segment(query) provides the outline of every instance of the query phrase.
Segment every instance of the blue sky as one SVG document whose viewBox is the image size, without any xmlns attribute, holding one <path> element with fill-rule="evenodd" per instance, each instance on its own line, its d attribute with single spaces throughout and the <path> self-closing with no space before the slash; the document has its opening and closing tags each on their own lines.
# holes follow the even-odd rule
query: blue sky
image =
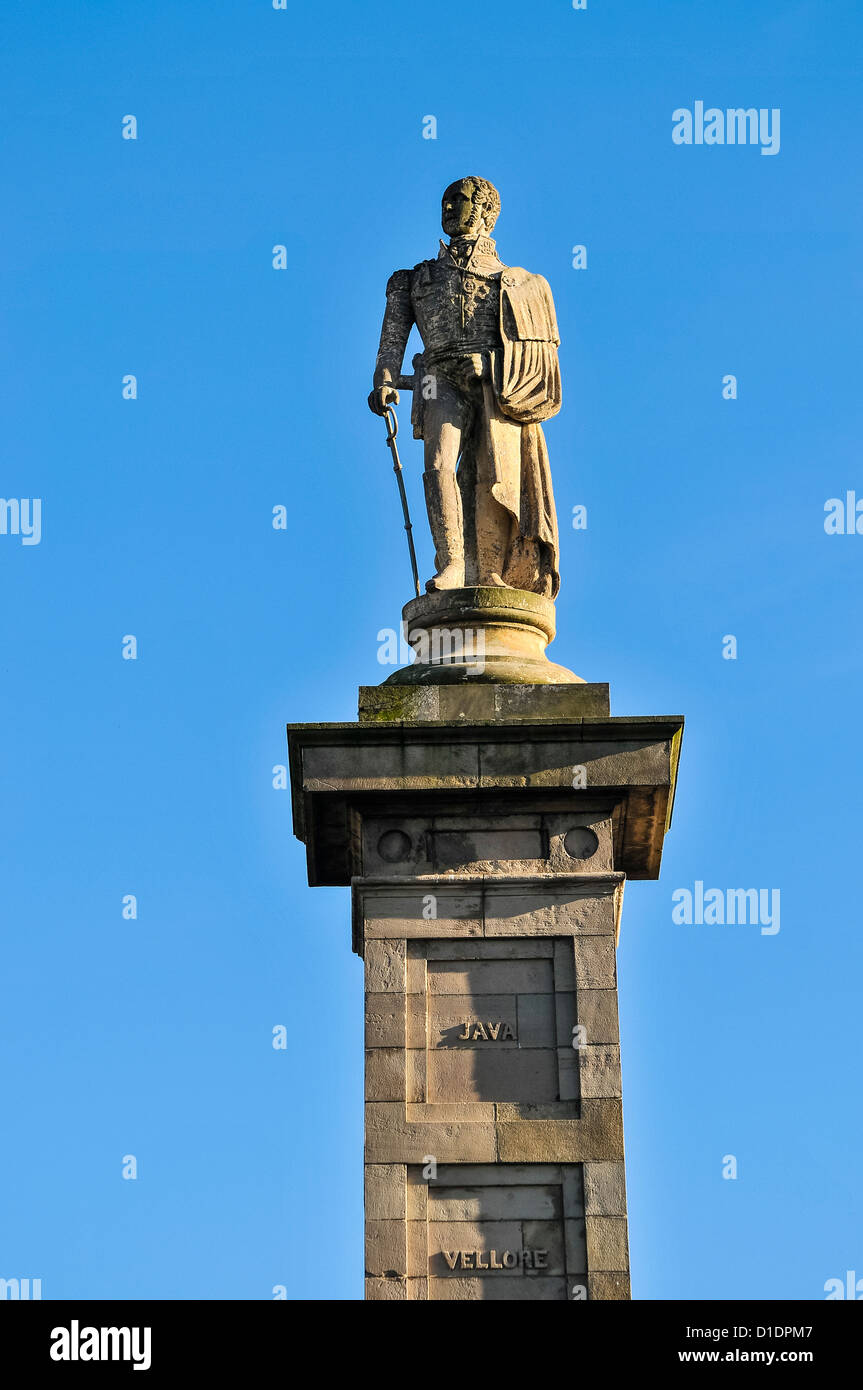
<svg viewBox="0 0 863 1390">
<path fill-rule="evenodd" d="M 272 787 L 288 721 L 354 719 L 357 686 L 382 681 L 377 640 L 412 592 L 383 427 L 365 408 L 388 274 L 436 252 L 440 192 L 454 177 L 477 172 L 500 187 L 499 254 L 549 278 L 561 326 L 564 409 L 547 430 L 562 537 L 556 660 L 611 687 L 613 714 L 685 714 L 687 722 L 676 809 L 660 882 L 628 885 L 619 966 L 633 1289 L 636 1298 L 823 1298 L 824 1281 L 863 1268 L 860 1189 L 860 905 L 850 877 L 860 857 L 861 536 L 825 534 L 824 502 L 863 485 L 861 469 L 859 59 L 863 15 L 853 0 L 616 3 L 403 7 L 335 3 L 274 11 L 269 0 L 59 4 L 54 0 L 2 13 L 2 497 L 43 499 L 40 544 L 0 534 L 2 1103 L 0 1277 L 41 1277 L 44 1297 L 247 1298 L 362 1297 L 362 968 L 350 950 L 348 890 L 306 888 L 303 847 L 292 838 L 289 792 Z M 781 931 L 672 923 L 672 891 L 695 884 L 781 890 Z M 695 104 L 781 110 L 781 148 L 674 145 L 671 112 Z M 402 408 L 404 458 L 424 573 L 431 573 L 417 452 Z M 588 507 L 587 531 L 568 525 L 576 504 Z M 137 895 L 138 920 L 122 919 L 123 895 Z M 573 245 L 588 246 L 587 270 L 571 268 Z M 272 269 L 273 245 L 288 247 L 288 270 Z M 287 1051 L 270 1046 L 276 1024 L 289 1027 Z M 722 1180 L 724 1155 L 737 1156 L 738 1180 Z M 121 1178 L 124 1155 L 137 1156 L 138 1180 Z M 289 506 L 287 531 L 271 527 L 276 505 Z M 138 660 L 121 659 L 125 635 L 137 636 Z M 120 138 L 126 114 L 138 120 L 138 140 Z M 722 399 L 725 375 L 738 377 L 738 399 Z M 137 376 L 138 399 L 122 399 L 125 375 Z M 737 660 L 722 659 L 725 635 L 737 636 Z M 437 117 L 437 139 L 421 138 L 425 115 Z"/>
</svg>

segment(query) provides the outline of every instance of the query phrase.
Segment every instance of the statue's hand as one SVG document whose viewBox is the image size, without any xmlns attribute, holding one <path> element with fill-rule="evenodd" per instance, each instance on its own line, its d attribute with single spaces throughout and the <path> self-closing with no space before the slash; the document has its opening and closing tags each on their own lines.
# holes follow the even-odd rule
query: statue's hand
<svg viewBox="0 0 863 1390">
<path fill-rule="evenodd" d="M 368 396 L 368 404 L 371 411 L 378 416 L 383 416 L 385 408 L 389 404 L 397 405 L 400 399 L 398 391 L 393 388 L 391 384 L 384 383 L 375 386 Z"/>
<path fill-rule="evenodd" d="M 373 380 L 373 388 L 368 398 L 369 407 L 373 413 L 379 416 L 383 416 L 387 406 L 399 404 L 399 394 L 394 385 L 392 373 L 390 367 L 378 365 L 375 369 Z"/>
</svg>

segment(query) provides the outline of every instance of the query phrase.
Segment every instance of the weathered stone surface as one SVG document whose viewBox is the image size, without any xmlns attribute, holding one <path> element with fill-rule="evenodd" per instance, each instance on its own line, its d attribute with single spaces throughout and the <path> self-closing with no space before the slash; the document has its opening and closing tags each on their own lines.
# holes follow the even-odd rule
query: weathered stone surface
<svg viewBox="0 0 863 1390">
<path fill-rule="evenodd" d="M 417 890 L 410 891 L 398 886 L 380 886 L 363 892 L 364 934 L 367 940 L 379 938 L 422 939 L 432 936 L 438 938 L 449 936 L 482 936 L 482 897 L 479 891 L 470 891 L 435 881 L 417 884 Z"/>
<path fill-rule="evenodd" d="M 388 940 L 369 940 L 365 953 L 366 989 L 369 993 L 404 992 L 406 985 L 406 941 L 402 938 Z"/>
<path fill-rule="evenodd" d="M 392 1220 L 366 1219 L 365 1257 L 367 1277 L 379 1277 L 384 1278 L 407 1277 L 407 1256 L 405 1223 L 402 1219 Z"/>
<path fill-rule="evenodd" d="M 627 1301 L 631 1298 L 629 1275 L 621 1273 L 613 1273 L 600 1272 L 588 1274 L 588 1300 L 593 1301 Z"/>
<path fill-rule="evenodd" d="M 387 686 L 478 683 L 548 684 L 581 683 L 581 679 L 566 668 L 549 661 L 545 649 L 555 632 L 554 605 L 547 599 L 519 588 L 480 585 L 473 587 L 451 587 L 413 599 L 402 609 L 403 629 L 408 643 L 416 655 L 413 663 L 396 669 L 387 679 Z"/>
<path fill-rule="evenodd" d="M 560 1189 L 556 1185 L 539 1182 L 529 1185 L 512 1185 L 501 1182 L 509 1174 L 498 1166 L 496 1173 L 498 1186 L 445 1187 L 441 1196 L 435 1201 L 435 1219 L 444 1222 L 467 1222 L 481 1219 L 499 1221 L 511 1219 L 521 1220 L 560 1220 L 563 1214 Z"/>
<path fill-rule="evenodd" d="M 577 1054 L 579 1062 L 580 1080 L 580 1089 L 582 1097 L 598 1098 L 621 1097 L 620 1059 L 618 1047 L 609 1045 L 587 1045 L 578 1049 Z"/>
<path fill-rule="evenodd" d="M 463 1101 L 459 1102 L 448 1100 L 441 1103 L 417 1104 L 408 1104 L 405 1108 L 405 1120 L 411 1124 L 429 1123 L 446 1124 L 493 1125 L 495 1118 L 495 1102 Z"/>
<path fill-rule="evenodd" d="M 396 1278 L 367 1278 L 365 1282 L 365 1296 L 367 1301 L 406 1301 L 408 1297 L 408 1281 Z"/>
<path fill-rule="evenodd" d="M 406 1164 L 365 1164 L 365 1212 L 367 1220 L 388 1220 L 399 1221 L 404 1219 L 406 1208 Z"/>
<path fill-rule="evenodd" d="M 581 1073 L 577 1053 L 570 1047 L 558 1048 L 558 1063 L 559 1095 L 561 1101 L 577 1101 L 581 1094 Z"/>
<path fill-rule="evenodd" d="M 366 1048 L 396 1048 L 405 1046 L 405 995 L 388 992 L 386 993 L 369 993 L 365 996 Z"/>
<path fill-rule="evenodd" d="M 472 1164 L 469 1171 L 457 1164 L 441 1164 L 438 1169 L 437 1178 L 431 1185 L 437 1185 L 441 1191 L 451 1186 L 458 1186 L 469 1180 L 471 1184 L 494 1187 L 504 1184 L 506 1188 L 523 1185 L 535 1186 L 547 1183 L 558 1185 L 564 1181 L 564 1169 L 559 1165 L 510 1164 L 503 1170 L 498 1164 Z"/>
<path fill-rule="evenodd" d="M 484 891 L 485 935 L 529 937 L 540 934 L 563 937 L 579 934 L 612 934 L 616 931 L 618 879 L 609 877 L 599 882 L 587 881 L 567 887 L 549 887 L 541 882 L 509 886 L 505 883 L 487 885 Z"/>
<path fill-rule="evenodd" d="M 625 1218 L 593 1215 L 588 1214 L 585 1219 L 588 1260 L 588 1267 L 591 1272 L 602 1271 L 627 1271 L 629 1266 L 628 1254 L 627 1225 Z"/>
<path fill-rule="evenodd" d="M 430 994 L 446 996 L 471 996 L 479 1000 L 481 996 L 533 994 L 550 995 L 553 989 L 553 971 L 551 962 L 546 959 L 519 959 L 501 960 L 484 958 L 478 961 L 462 962 L 437 961 L 430 963 L 428 970 L 428 990 Z"/>
<path fill-rule="evenodd" d="M 428 1098 L 431 1103 L 443 1103 L 449 1098 L 464 1101 L 555 1101 L 559 1091 L 556 1053 L 549 1049 L 517 1049 L 496 1051 L 493 1046 L 481 1051 L 436 1051 L 428 1057 Z"/>
<path fill-rule="evenodd" d="M 462 1250 L 480 1252 L 480 1256 L 492 1249 L 501 1252 L 506 1250 L 521 1251 L 523 1244 L 522 1224 L 518 1221 L 486 1219 L 480 1221 L 465 1220 L 453 1221 L 438 1217 L 428 1222 L 428 1244 L 429 1276 L 436 1278 L 457 1277 L 468 1269 L 476 1269 L 475 1263 L 460 1263 L 452 1270 L 442 1252 Z M 524 1276 L 520 1267 L 516 1265 L 511 1268 L 503 1268 L 498 1271 L 487 1270 L 487 1278 L 513 1278 L 521 1280 Z"/>
<path fill-rule="evenodd" d="M 584 1164 L 584 1189 L 585 1211 L 591 1215 L 623 1217 L 626 1213 L 624 1165 L 622 1161 L 616 1162 L 589 1162 Z"/>
<path fill-rule="evenodd" d="M 405 1104 L 391 1103 L 367 1103 L 366 1108 L 366 1161 L 376 1163 L 424 1163 L 430 1154 L 439 1162 L 493 1162 L 498 1157 L 493 1125 L 446 1123 L 424 1123 L 410 1124 L 405 1120 Z"/>
<path fill-rule="evenodd" d="M 467 1277 L 440 1279 L 429 1278 L 429 1298 L 433 1300 L 464 1301 L 562 1301 L 567 1299 L 567 1278 L 526 1277 L 515 1284 L 504 1281 L 499 1282 L 482 1277 L 471 1278 Z"/>
<path fill-rule="evenodd" d="M 600 1044 L 617 1044 L 619 1037 L 617 999 L 617 991 L 612 988 L 597 989 L 581 988 L 578 992 L 576 1002 L 577 1023 L 586 1030 L 586 1042 Z"/>
<path fill-rule="evenodd" d="M 522 1048 L 555 1048 L 557 1043 L 555 1011 L 556 998 L 553 993 L 521 993 L 517 998 L 517 1032 L 518 1046 Z"/>
<path fill-rule="evenodd" d="M 540 939 L 526 943 L 521 940 L 478 940 L 474 938 L 466 941 L 429 941 L 426 945 L 426 956 L 428 960 L 492 960 L 523 959 L 529 950 L 531 958 L 556 957 L 556 942 Z M 559 985 L 560 988 L 574 988 L 574 978 L 571 986 Z"/>
<path fill-rule="evenodd" d="M 365 1056 L 365 1100 L 370 1101 L 398 1101 L 404 1099 L 406 1087 L 405 1074 L 405 1063 L 406 1053 L 404 1047 L 374 1047 L 367 1050 Z"/>
<path fill-rule="evenodd" d="M 577 939 L 574 943 L 577 989 L 616 989 L 616 954 L 614 936 L 585 936 Z"/>
<path fill-rule="evenodd" d="M 616 1100 L 582 1100 L 580 1120 L 524 1121 L 498 1124 L 496 1128 L 499 1158 L 503 1162 L 531 1163 L 552 1162 L 577 1162 L 593 1159 L 621 1159 L 623 1152 L 622 1116 L 620 1102 Z"/>
<path fill-rule="evenodd" d="M 438 995 L 429 994 L 427 1001 L 428 1033 L 428 1047 L 437 1050 L 467 1050 L 471 1055 L 482 1049 L 503 1050 L 515 1050 L 524 1039 L 518 1032 L 517 998 L 516 994 Z M 513 1036 L 489 1040 L 463 1041 L 462 1037 L 467 1019 L 472 1020 L 497 1020 L 503 1024 L 501 1031 L 512 1030 Z"/>
</svg>

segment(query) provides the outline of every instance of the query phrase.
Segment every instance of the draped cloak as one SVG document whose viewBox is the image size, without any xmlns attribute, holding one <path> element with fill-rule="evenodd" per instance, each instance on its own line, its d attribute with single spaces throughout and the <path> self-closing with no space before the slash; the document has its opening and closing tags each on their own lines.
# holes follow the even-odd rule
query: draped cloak
<svg viewBox="0 0 863 1390">
<path fill-rule="evenodd" d="M 492 354 L 490 381 L 483 381 L 488 453 L 492 470 L 492 495 L 514 517 L 514 536 L 503 578 L 514 587 L 536 589 L 540 571 L 550 574 L 552 598 L 559 592 L 559 540 L 548 453 L 540 423 L 558 413 L 561 403 L 561 383 L 557 351 L 559 336 L 551 291 L 544 277 L 511 267 L 502 274 L 500 284 L 500 308 L 501 350 Z M 546 564 L 537 563 L 536 543 L 546 550 Z"/>
</svg>

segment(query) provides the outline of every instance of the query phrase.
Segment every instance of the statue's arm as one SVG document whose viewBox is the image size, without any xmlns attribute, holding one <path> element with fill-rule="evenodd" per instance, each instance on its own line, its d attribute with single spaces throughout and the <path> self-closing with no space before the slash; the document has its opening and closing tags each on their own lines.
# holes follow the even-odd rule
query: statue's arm
<svg viewBox="0 0 863 1390">
<path fill-rule="evenodd" d="M 406 346 L 414 320 L 411 298 L 410 270 L 398 270 L 391 276 L 386 289 L 386 304 L 373 380 L 373 390 L 369 398 L 369 405 L 375 413 L 380 414 L 387 403 L 399 400 L 393 385 L 400 375 Z"/>
</svg>

